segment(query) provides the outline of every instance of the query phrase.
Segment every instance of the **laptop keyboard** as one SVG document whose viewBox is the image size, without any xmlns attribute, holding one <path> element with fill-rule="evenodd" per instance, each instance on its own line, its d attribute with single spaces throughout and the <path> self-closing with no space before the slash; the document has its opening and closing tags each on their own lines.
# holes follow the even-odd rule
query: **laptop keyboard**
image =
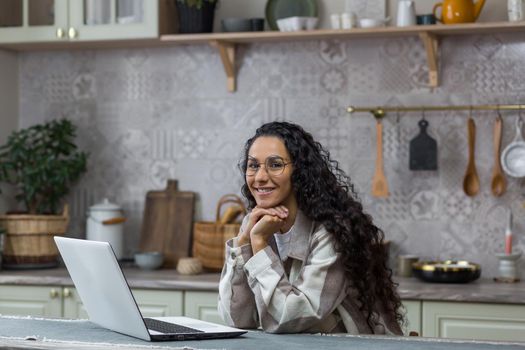
<svg viewBox="0 0 525 350">
<path fill-rule="evenodd" d="M 145 323 L 148 329 L 163 333 L 179 334 L 182 333 L 204 333 L 203 331 L 180 325 L 149 318 L 144 318 Z"/>
</svg>

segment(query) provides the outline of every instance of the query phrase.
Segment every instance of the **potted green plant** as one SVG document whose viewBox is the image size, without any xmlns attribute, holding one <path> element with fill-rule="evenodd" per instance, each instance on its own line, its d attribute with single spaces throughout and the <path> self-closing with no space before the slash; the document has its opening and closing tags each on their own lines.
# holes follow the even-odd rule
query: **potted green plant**
<svg viewBox="0 0 525 350">
<path fill-rule="evenodd" d="M 176 3 L 179 21 L 179 33 L 208 33 L 213 31 L 213 25 L 215 9 L 218 0 L 177 0 Z"/>
<path fill-rule="evenodd" d="M 3 261 L 4 266 L 16 265 L 19 269 L 25 266 L 36 267 L 56 266 L 58 254 L 52 235 L 65 234 L 69 218 L 67 205 L 63 205 L 63 199 L 68 193 L 71 186 L 85 172 L 88 154 L 77 150 L 75 143 L 76 127 L 66 118 L 47 122 L 12 132 L 5 144 L 0 147 L 0 183 L 12 184 L 16 192 L 15 199 L 25 207 L 25 211 L 11 212 L 0 216 L 0 227 L 6 231 L 4 244 Z"/>
</svg>

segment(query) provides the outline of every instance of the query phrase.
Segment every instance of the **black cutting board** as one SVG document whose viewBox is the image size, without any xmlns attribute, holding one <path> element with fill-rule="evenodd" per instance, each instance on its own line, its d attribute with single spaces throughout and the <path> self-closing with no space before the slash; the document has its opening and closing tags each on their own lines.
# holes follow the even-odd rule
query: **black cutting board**
<svg viewBox="0 0 525 350">
<path fill-rule="evenodd" d="M 409 170 L 437 170 L 437 142 L 426 132 L 429 124 L 425 119 L 419 121 L 420 133 L 410 141 Z"/>
</svg>

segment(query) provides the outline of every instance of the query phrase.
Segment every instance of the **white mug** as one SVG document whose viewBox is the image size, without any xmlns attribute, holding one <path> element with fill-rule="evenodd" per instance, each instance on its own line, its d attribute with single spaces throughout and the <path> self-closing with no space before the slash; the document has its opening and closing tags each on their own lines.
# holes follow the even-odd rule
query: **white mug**
<svg viewBox="0 0 525 350">
<path fill-rule="evenodd" d="M 397 22 L 397 26 L 411 26 L 416 25 L 415 5 L 413 0 L 398 0 Z"/>
<path fill-rule="evenodd" d="M 331 28 L 334 29 L 341 29 L 341 16 L 338 14 L 333 14 L 330 16 L 331 24 Z"/>
<path fill-rule="evenodd" d="M 356 27 L 357 23 L 357 17 L 355 13 L 353 12 L 349 12 L 351 13 L 342 13 L 341 16 L 341 23 L 342 29 L 350 29 Z"/>
</svg>

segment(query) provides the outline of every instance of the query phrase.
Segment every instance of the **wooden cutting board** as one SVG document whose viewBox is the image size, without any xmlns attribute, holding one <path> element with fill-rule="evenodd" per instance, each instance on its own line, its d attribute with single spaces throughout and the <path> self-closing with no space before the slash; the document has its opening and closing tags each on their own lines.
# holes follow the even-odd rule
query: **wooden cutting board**
<svg viewBox="0 0 525 350">
<path fill-rule="evenodd" d="M 161 191 L 150 191 L 146 194 L 144 214 L 141 232 L 140 247 L 140 251 L 159 251 L 164 253 L 165 257 L 165 261 L 163 267 L 170 268 L 175 268 L 179 258 L 184 257 L 189 257 L 191 252 L 193 215 L 194 215 L 195 192 L 178 192 L 178 184 L 177 180 L 168 180 L 166 189 Z"/>
</svg>

